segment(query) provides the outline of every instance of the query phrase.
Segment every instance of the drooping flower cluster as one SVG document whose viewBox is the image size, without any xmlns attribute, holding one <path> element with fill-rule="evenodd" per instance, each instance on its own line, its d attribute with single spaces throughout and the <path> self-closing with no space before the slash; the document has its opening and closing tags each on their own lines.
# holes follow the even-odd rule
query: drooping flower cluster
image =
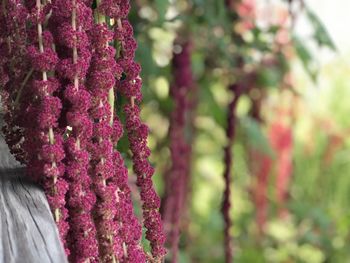
<svg viewBox="0 0 350 263">
<path fill-rule="evenodd" d="M 292 152 L 293 150 L 293 136 L 291 127 L 287 124 L 282 122 L 281 117 L 271 124 L 269 137 L 270 143 L 277 156 L 276 161 L 277 168 L 276 185 L 276 197 L 279 207 L 278 212 L 280 217 L 284 217 L 288 214 L 288 210 L 286 206 L 290 184 L 293 168 Z"/>
<path fill-rule="evenodd" d="M 117 61 L 123 70 L 124 76 L 118 82 L 117 87 L 117 91 L 124 95 L 128 100 L 128 103 L 124 106 L 124 110 L 126 118 L 125 126 L 127 133 L 132 154 L 133 166 L 135 172 L 137 176 L 137 184 L 140 189 L 140 193 L 142 202 L 144 225 L 147 229 L 146 233 L 146 237 L 150 242 L 153 257 L 152 261 L 156 262 L 160 262 L 165 254 L 164 244 L 165 242 L 165 236 L 163 232 L 162 221 L 159 211 L 160 205 L 160 199 L 153 186 L 152 177 L 154 173 L 154 169 L 149 162 L 150 150 L 147 145 L 147 141 L 149 130 L 146 124 L 143 123 L 140 118 L 140 109 L 138 105 L 142 99 L 141 91 L 142 81 L 140 77 L 141 66 L 134 61 L 135 52 L 137 45 L 133 35 L 132 27 L 126 17 L 129 11 L 130 7 L 129 1 L 107 0 L 102 2 L 101 6 L 106 14 L 110 14 L 116 21 L 114 36 L 116 40 L 120 43 L 121 48 L 120 55 Z M 110 2 L 118 3 L 118 5 L 110 5 Z"/>
<path fill-rule="evenodd" d="M 136 45 L 131 24 L 126 20 L 131 6 L 128 1 L 96 1 L 97 7 L 90 0 L 54 0 L 50 1 L 36 0 L 9 0 L 2 2 L 0 20 L 5 26 L 0 29 L 0 76 L 1 98 L 4 105 L 6 124 L 5 128 L 7 141 L 15 157 L 27 165 L 28 175 L 40 183 L 44 189 L 64 245 L 70 262 L 161 262 L 164 255 L 162 224 L 159 212 L 160 201 L 154 189 L 151 177 L 154 171 L 147 159 L 150 153 L 147 144 L 148 127 L 140 121 L 139 108 L 133 102 L 141 102 L 141 91 L 140 66 L 133 61 Z M 153 257 L 147 256 L 141 246 L 142 228 L 134 212 L 128 180 L 128 171 L 122 155 L 115 147 L 123 133 L 123 126 L 114 110 L 115 90 L 129 99 L 131 103 L 126 106 L 127 116 L 126 122 L 134 164 L 140 186 L 144 212 L 144 224 L 147 229 L 146 237 L 151 241 Z M 117 53 L 116 46 L 122 46 Z"/>
<path fill-rule="evenodd" d="M 237 54 L 234 58 L 238 63 L 237 68 L 243 71 L 242 77 L 237 74 L 238 75 L 234 82 L 228 85 L 227 90 L 232 97 L 231 102 L 227 105 L 226 138 L 226 144 L 224 148 L 224 170 L 223 177 L 225 186 L 224 190 L 221 210 L 224 223 L 224 242 L 225 262 L 229 263 L 233 262 L 233 242 L 231 234 L 231 230 L 233 223 L 230 215 L 230 211 L 232 206 L 231 201 L 231 191 L 233 156 L 233 149 L 236 131 L 236 112 L 237 104 L 242 94 L 249 90 L 253 79 L 255 79 L 254 72 L 246 72 L 245 66 L 245 62 L 241 54 Z M 225 4 L 229 13 L 231 16 L 236 37 L 240 38 L 241 34 L 245 33 L 246 31 L 251 30 L 255 22 L 255 0 L 244 0 L 240 1 L 230 0 L 224 0 Z"/>
<path fill-rule="evenodd" d="M 180 222 L 183 211 L 186 194 L 188 191 L 189 177 L 191 165 L 191 138 L 187 135 L 191 130 L 191 113 L 193 106 L 191 95 L 193 96 L 194 88 L 191 59 L 191 42 L 178 39 L 174 45 L 174 53 L 172 61 L 173 84 L 171 87 L 171 93 L 174 103 L 174 108 L 171 116 L 169 132 L 171 143 L 170 147 L 172 164 L 170 169 L 166 175 L 166 186 L 162 206 L 162 213 L 167 239 L 167 245 L 171 250 L 171 262 L 177 262 L 178 246 L 180 235 Z"/>
<path fill-rule="evenodd" d="M 28 106 L 28 111 L 35 121 L 31 124 L 26 125 L 25 142 L 25 150 L 28 154 L 27 166 L 28 174 L 36 178 L 41 182 L 58 228 L 63 242 L 68 252 L 65 240 L 66 235 L 68 231 L 68 224 L 66 220 L 68 215 L 65 196 L 68 188 L 68 184 L 64 178 L 65 168 L 63 161 L 65 157 L 63 136 L 58 129 L 58 120 L 60 116 L 62 107 L 61 99 L 54 95 L 54 92 L 62 88 L 54 76 L 50 76 L 54 70 L 58 61 L 58 57 L 52 46 L 52 34 L 44 27 L 45 17 L 49 14 L 50 9 L 45 7 L 40 0 L 36 0 L 35 5 L 30 7 L 30 18 L 33 22 L 32 34 L 28 33 L 29 43 L 27 47 L 27 53 L 33 72 L 33 77 L 31 80 L 31 87 L 33 95 L 32 102 Z"/>
<path fill-rule="evenodd" d="M 103 260 L 107 262 L 114 262 L 123 255 L 122 240 L 118 234 L 119 225 L 114 220 L 117 211 L 118 195 L 118 186 L 113 182 L 114 172 L 113 149 L 114 143 L 113 139 L 119 138 L 120 134 L 113 134 L 114 130 L 111 124 L 112 119 L 111 112 L 111 106 L 108 101 L 108 94 L 115 84 L 115 77 L 121 74 L 114 59 L 115 53 L 115 48 L 108 45 L 111 40 L 113 35 L 105 23 L 94 25 L 90 33 L 91 41 L 93 45 L 92 61 L 88 79 L 88 87 L 93 95 L 91 112 L 91 116 L 95 121 L 93 129 L 93 140 L 90 146 L 92 155 L 92 169 L 94 170 L 93 177 L 94 186 L 98 199 L 94 212 L 98 238 L 101 245 L 100 249 L 102 254 Z"/>
<path fill-rule="evenodd" d="M 61 10 L 61 1 L 54 2 L 51 22 L 51 26 L 60 25 L 54 30 L 57 48 L 65 51 L 61 53 L 60 61 L 57 67 L 57 72 L 61 82 L 66 84 L 64 89 L 63 96 L 66 106 L 65 116 L 66 124 L 72 129 L 70 135 L 65 141 L 66 157 L 66 177 L 69 183 L 67 206 L 69 209 L 69 216 L 70 230 L 68 244 L 71 252 L 70 261 L 75 262 L 84 262 L 88 261 L 93 262 L 98 259 L 98 246 L 96 238 L 96 230 L 91 213 L 96 200 L 95 194 L 91 188 L 91 178 L 89 175 L 89 167 L 90 157 L 87 149 L 92 133 L 92 123 L 88 111 L 91 106 L 91 96 L 85 86 L 85 81 L 91 57 L 90 48 L 90 42 L 88 41 L 87 32 L 92 28 L 92 10 L 81 0 L 71 0 L 66 2 L 65 10 Z"/>
<path fill-rule="evenodd" d="M 264 97 L 260 96 L 255 99 L 252 106 L 251 115 L 257 122 L 264 123 L 267 127 L 267 135 L 271 152 L 254 147 L 250 147 L 249 151 L 251 172 L 254 177 L 254 182 L 251 193 L 255 207 L 256 221 L 258 232 L 261 236 L 265 234 L 269 206 L 268 187 L 272 175 L 275 181 L 275 192 L 278 209 L 278 214 L 282 219 L 289 214 L 286 205 L 292 172 L 292 158 L 293 142 L 292 131 L 289 123 L 291 111 L 282 106 L 277 106 L 276 115 L 271 119 L 262 119 L 260 106 Z"/>
<path fill-rule="evenodd" d="M 224 161 L 225 165 L 224 174 L 224 178 L 225 188 L 223 196 L 222 208 L 222 212 L 225 225 L 224 228 L 225 262 L 227 263 L 232 262 L 233 258 L 233 249 L 232 238 L 230 233 L 232 225 L 232 220 L 230 216 L 231 202 L 231 185 L 232 179 L 231 179 L 233 159 L 232 153 L 232 149 L 234 141 L 236 130 L 236 106 L 244 88 L 239 84 L 233 84 L 228 88 L 234 95 L 233 100 L 228 104 L 227 119 L 227 124 L 226 131 L 227 143 L 224 149 Z"/>
<path fill-rule="evenodd" d="M 273 161 L 271 157 L 268 153 L 261 151 L 261 149 L 252 148 L 249 153 L 251 164 L 250 166 L 252 175 L 254 176 L 254 185 L 252 191 L 253 200 L 255 205 L 255 215 L 258 232 L 260 236 L 264 234 L 265 229 L 267 220 L 268 200 L 267 191 L 268 193 L 268 184 L 272 168 Z"/>
</svg>

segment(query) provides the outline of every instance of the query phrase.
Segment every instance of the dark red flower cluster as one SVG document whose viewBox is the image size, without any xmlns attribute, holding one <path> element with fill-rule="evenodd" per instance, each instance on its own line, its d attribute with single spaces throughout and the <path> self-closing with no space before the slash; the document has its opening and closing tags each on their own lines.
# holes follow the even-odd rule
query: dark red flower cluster
<svg viewBox="0 0 350 263">
<path fill-rule="evenodd" d="M 166 176 L 166 183 L 165 194 L 163 200 L 162 211 L 167 239 L 167 245 L 171 250 L 171 262 L 177 262 L 178 250 L 178 246 L 180 235 L 180 222 L 188 189 L 189 176 L 191 165 L 191 143 L 186 135 L 191 129 L 191 112 L 193 108 L 191 97 L 195 90 L 193 78 L 191 58 L 191 43 L 189 40 L 185 41 L 179 39 L 175 41 L 172 63 L 173 84 L 171 87 L 171 94 L 174 104 L 174 108 L 172 112 L 169 131 L 171 156 L 172 165 Z"/>
<path fill-rule="evenodd" d="M 87 146 L 90 142 L 93 124 L 88 112 L 91 106 L 91 96 L 85 86 L 85 81 L 89 63 L 91 58 L 90 45 L 87 35 L 88 30 L 92 27 L 92 13 L 90 8 L 81 0 L 73 0 L 66 3 L 69 4 L 63 13 L 61 10 L 60 1 L 53 2 L 51 23 L 52 27 L 59 24 L 54 36 L 57 41 L 57 48 L 66 50 L 61 55 L 59 63 L 57 67 L 64 70 L 58 71 L 61 83 L 65 83 L 64 98 L 66 105 L 66 110 L 65 114 L 66 124 L 72 129 L 69 137 L 65 140 L 66 158 L 66 177 L 69 183 L 67 206 L 69 209 L 69 216 L 70 230 L 68 242 L 71 253 L 70 257 L 70 261 L 75 262 L 93 262 L 98 260 L 98 246 L 96 238 L 96 230 L 91 213 L 96 201 L 96 197 L 91 188 L 91 178 L 89 174 L 89 166 L 90 158 Z M 86 15 L 84 22 L 78 19 Z"/>
<path fill-rule="evenodd" d="M 31 80 L 32 97 L 32 101 L 28 103 L 27 108 L 29 115 L 34 118 L 24 125 L 26 129 L 24 143 L 24 148 L 28 155 L 27 160 L 27 166 L 28 174 L 37 179 L 41 182 L 45 192 L 64 244 L 68 252 L 65 240 L 69 227 L 66 220 L 68 215 L 65 196 L 68 189 L 68 183 L 64 177 L 65 169 L 65 165 L 63 162 L 65 155 L 63 136 L 58 129 L 58 120 L 60 116 L 62 108 L 62 103 L 60 98 L 54 95 L 54 91 L 63 88 L 54 77 L 49 77 L 55 69 L 58 59 L 57 55 L 50 43 L 44 40 L 43 35 L 51 35 L 43 26 L 42 16 L 46 17 L 49 13 L 50 9 L 44 7 L 40 0 L 36 0 L 35 5 L 30 10 L 30 18 L 34 19 L 33 28 L 28 29 L 37 33 L 28 36 L 31 40 L 27 45 L 27 56 L 33 69 L 33 76 Z"/>
<path fill-rule="evenodd" d="M 155 171 L 147 159 L 150 155 L 150 150 L 147 146 L 147 140 L 149 131 L 147 126 L 140 120 L 140 107 L 136 104 L 142 101 L 141 90 L 142 82 L 140 76 L 141 66 L 134 61 L 135 53 L 137 47 L 132 28 L 126 17 L 129 11 L 130 7 L 129 1 L 111 0 L 102 1 L 101 7 L 107 15 L 111 15 L 116 21 L 114 36 L 121 46 L 120 56 L 117 61 L 123 70 L 125 77 L 119 80 L 117 85 L 117 91 L 124 95 L 130 101 L 124 106 L 124 110 L 126 117 L 126 123 L 125 125 L 128 136 L 133 162 L 133 167 L 137 177 L 137 184 L 140 189 L 141 199 L 143 203 L 142 207 L 143 209 L 144 225 L 147 229 L 146 233 L 146 237 L 150 242 L 152 251 L 153 261 L 160 262 L 164 256 L 166 252 L 164 248 L 165 236 L 163 232 L 162 221 L 159 211 L 160 203 L 160 199 L 153 186 L 152 177 Z M 111 2 L 115 3 L 112 6 Z"/>
<path fill-rule="evenodd" d="M 225 262 L 229 263 L 233 262 L 233 242 L 231 234 L 232 220 L 230 215 L 231 205 L 231 184 L 232 180 L 233 148 L 236 131 L 236 110 L 238 101 L 243 93 L 248 89 L 251 81 L 246 81 L 253 77 L 248 74 L 247 76 L 243 75 L 234 83 L 229 85 L 227 89 L 228 93 L 232 94 L 232 99 L 227 107 L 227 112 L 226 133 L 227 143 L 224 148 L 224 161 L 225 165 L 223 177 L 225 186 L 223 197 L 221 210 L 224 222 L 224 242 Z M 240 33 L 252 29 L 254 21 L 254 1 L 249 0 L 245 1 L 225 0 L 224 2 L 227 8 L 227 11 L 232 15 L 236 33 Z M 234 58 L 239 62 L 237 68 L 243 68 L 244 64 L 244 61 L 240 55 Z"/>
<path fill-rule="evenodd" d="M 279 206 L 278 213 L 281 218 L 287 216 L 289 212 L 286 206 L 288 199 L 290 185 L 293 169 L 293 162 L 292 158 L 293 154 L 293 136 L 291 126 L 283 122 L 282 115 L 271 124 L 270 128 L 269 137 L 270 143 L 277 156 L 276 161 L 277 170 L 276 183 L 276 198 Z"/>
<path fill-rule="evenodd" d="M 225 262 L 229 263 L 233 261 L 233 249 L 232 238 L 230 232 L 232 225 L 232 220 L 230 216 L 231 202 L 231 181 L 232 183 L 231 175 L 232 171 L 233 157 L 232 150 L 234 142 L 236 130 L 236 109 L 238 101 L 242 94 L 244 87 L 240 83 L 229 85 L 229 91 L 233 93 L 233 100 L 229 103 L 227 113 L 227 125 L 226 130 L 227 144 L 224 149 L 224 163 L 225 161 L 224 177 L 225 187 L 222 204 L 222 211 L 224 222 L 224 234 L 225 256 Z"/>
<path fill-rule="evenodd" d="M 267 197 L 269 179 L 272 168 L 273 160 L 269 154 L 265 153 L 258 149 L 252 148 L 249 153 L 251 161 L 251 169 L 252 173 L 256 178 L 256 182 L 252 191 L 253 198 L 256 208 L 256 222 L 259 233 L 259 235 L 263 235 L 265 230 L 267 218 L 268 202 L 268 195 Z"/>
<path fill-rule="evenodd" d="M 133 29 L 126 19 L 130 9 L 129 1 L 113 0 L 97 1 L 97 7 L 92 9 L 92 0 L 54 0 L 50 1 L 34 0 L 8 0 L 1 3 L 0 23 L 5 26 L 0 29 L 0 88 L 6 123 L 5 129 L 7 142 L 16 158 L 27 165 L 28 174 L 43 186 L 67 253 L 71 262 L 130 262 L 139 263 L 151 261 L 161 261 L 165 253 L 163 246 L 164 238 L 161 219 L 158 211 L 160 202 L 152 183 L 153 170 L 147 159 L 150 154 L 147 144 L 148 127 L 140 121 L 139 109 L 135 102 L 141 102 L 141 80 L 139 76 L 141 67 L 133 61 L 137 45 L 133 35 Z M 144 224 L 147 229 L 146 237 L 151 241 L 153 258 L 148 260 L 141 244 L 142 228 L 134 212 L 128 181 L 128 171 L 121 154 L 115 147 L 123 133 L 123 125 L 114 113 L 115 89 L 131 101 L 126 107 L 127 118 L 126 122 L 135 169 L 141 189 L 141 197 L 144 202 Z M 119 44 L 122 48 L 120 52 L 115 49 Z"/>
<path fill-rule="evenodd" d="M 94 188 L 98 198 L 94 213 L 97 230 L 97 235 L 99 240 L 102 260 L 106 262 L 114 262 L 123 256 L 122 240 L 118 234 L 119 226 L 115 219 L 117 211 L 118 199 L 118 185 L 113 182 L 114 170 L 113 154 L 115 141 L 112 141 L 113 127 L 110 123 L 113 121 L 111 113 L 111 106 L 108 100 L 108 94 L 115 84 L 115 78 L 118 73 L 117 66 L 114 58 L 115 54 L 115 49 L 108 44 L 112 39 L 113 35 L 108 27 L 105 23 L 95 24 L 90 33 L 90 38 L 93 46 L 92 61 L 88 77 L 88 87 L 93 95 L 91 116 L 95 121 L 93 129 L 93 140 L 90 145 L 92 162 Z"/>
</svg>

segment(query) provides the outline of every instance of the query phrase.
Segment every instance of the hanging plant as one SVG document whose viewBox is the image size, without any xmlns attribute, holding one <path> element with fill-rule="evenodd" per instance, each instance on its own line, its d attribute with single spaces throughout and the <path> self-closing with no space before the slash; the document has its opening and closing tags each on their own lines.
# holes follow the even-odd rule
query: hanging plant
<svg viewBox="0 0 350 263">
<path fill-rule="evenodd" d="M 141 88 L 140 67 L 134 60 L 137 45 L 133 35 L 133 29 L 127 18 L 130 8 L 129 1 L 107 0 L 90 1 L 82 0 L 25 1 L 9 0 L 2 2 L 1 21 L 7 21 L 0 35 L 1 58 L 0 63 L 1 96 L 4 103 L 6 140 L 16 158 L 27 166 L 27 174 L 43 186 L 47 198 L 70 262 L 161 262 L 165 254 L 162 222 L 159 212 L 160 200 L 153 186 L 152 177 L 154 170 L 148 160 L 150 151 L 147 145 L 148 127 L 140 119 Z M 114 110 L 116 93 L 127 98 L 129 102 L 125 105 L 126 121 L 125 126 L 133 155 L 134 168 L 143 203 L 143 222 L 139 222 L 134 212 L 128 181 L 128 171 L 121 153 L 116 150 L 116 146 L 123 133 L 123 126 Z M 146 238 L 150 241 L 152 255 L 147 254 L 141 245 L 142 225 L 146 227 Z"/>
<path fill-rule="evenodd" d="M 169 133 L 171 157 L 172 164 L 170 168 L 166 173 L 165 182 L 166 186 L 162 204 L 162 212 L 167 238 L 167 245 L 171 251 L 171 262 L 177 262 L 178 258 L 178 251 L 180 235 L 180 223 L 185 209 L 186 195 L 189 189 L 191 165 L 191 142 L 189 133 L 192 133 L 191 118 L 193 107 L 192 98 L 195 87 L 192 70 L 191 56 L 192 52 L 192 41 L 188 39 L 182 39 L 179 37 L 174 43 L 174 52 L 172 60 L 172 65 L 173 83 L 171 87 L 171 94 L 173 101 L 174 107 L 171 115 Z"/>
</svg>

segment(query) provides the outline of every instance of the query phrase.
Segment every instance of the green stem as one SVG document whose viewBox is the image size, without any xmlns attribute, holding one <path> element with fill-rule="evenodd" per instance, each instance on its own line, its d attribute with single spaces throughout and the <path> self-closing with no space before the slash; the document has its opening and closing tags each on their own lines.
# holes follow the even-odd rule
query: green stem
<svg viewBox="0 0 350 263">
<path fill-rule="evenodd" d="M 28 81 L 33 73 L 34 69 L 32 67 L 29 72 L 27 74 L 25 78 L 21 84 L 20 88 L 18 92 L 15 100 L 13 106 L 16 110 L 19 105 L 19 101 L 21 97 L 23 90 Z"/>
<path fill-rule="evenodd" d="M 114 118 L 115 102 L 115 98 L 114 87 L 112 87 L 109 89 L 108 96 L 108 102 L 111 108 L 111 111 L 110 124 L 112 127 Z M 98 12 L 98 11 L 96 8 L 94 16 L 96 23 L 100 24 L 107 23 L 107 19 L 106 16 Z M 97 8 L 98 8 L 101 3 L 101 0 L 96 0 L 97 6 Z M 108 44 L 110 43 L 106 43 L 106 46 L 110 45 Z"/>
<path fill-rule="evenodd" d="M 38 33 L 38 38 L 40 54 L 41 53 L 45 52 L 44 51 L 42 31 L 42 24 L 40 23 L 38 23 L 37 27 Z M 49 141 L 52 146 L 55 142 L 53 129 L 54 128 L 50 127 L 48 132 L 49 140 Z M 60 209 L 58 208 L 57 207 L 54 211 L 54 218 L 56 223 L 58 223 L 60 220 Z M 36 0 L 36 6 L 38 10 L 38 14 L 39 13 L 42 7 L 41 0 Z M 47 81 L 47 72 L 45 71 L 42 72 L 42 77 L 43 81 Z M 54 177 L 53 180 L 54 185 L 56 185 L 57 179 L 57 177 Z M 56 167 L 56 163 L 54 161 L 51 166 Z M 53 191 L 56 192 L 57 190 L 55 186 L 53 186 Z"/>
<path fill-rule="evenodd" d="M 114 89 L 113 87 L 109 90 L 108 97 L 108 103 L 110 104 L 111 110 L 110 124 L 111 126 L 113 125 L 114 117 L 115 98 Z"/>
</svg>

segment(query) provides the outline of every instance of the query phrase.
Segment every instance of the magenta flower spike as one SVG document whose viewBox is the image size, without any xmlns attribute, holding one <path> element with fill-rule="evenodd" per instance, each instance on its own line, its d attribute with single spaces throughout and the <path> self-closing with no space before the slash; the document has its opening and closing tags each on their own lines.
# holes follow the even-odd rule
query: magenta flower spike
<svg viewBox="0 0 350 263">
<path fill-rule="evenodd" d="M 140 65 L 134 61 L 135 51 L 137 47 L 136 42 L 133 36 L 133 30 L 131 24 L 126 20 L 130 9 L 130 5 L 129 1 L 109 0 L 103 0 L 100 8 L 103 13 L 113 18 L 116 22 L 114 36 L 115 40 L 121 44 L 121 51 L 120 56 L 117 60 L 127 78 L 118 80 L 117 90 L 129 99 L 129 103 L 125 106 L 124 110 L 126 115 L 126 130 L 128 135 L 130 146 L 133 156 L 134 170 L 137 176 L 137 184 L 140 188 L 144 221 L 144 225 L 147 229 L 146 234 L 146 238 L 150 241 L 152 252 L 152 262 L 161 262 L 166 252 L 164 247 L 165 237 L 163 230 L 161 217 L 159 212 L 160 200 L 153 186 L 152 178 L 154 171 L 148 160 L 150 154 L 150 150 L 147 146 L 148 128 L 140 119 L 140 109 L 136 103 L 140 103 L 142 99 L 141 89 L 142 81 L 139 75 L 141 69 Z"/>
<path fill-rule="evenodd" d="M 165 253 L 163 246 L 165 240 L 159 211 L 160 200 L 153 187 L 152 179 L 153 170 L 148 161 L 150 151 L 147 147 L 148 127 L 141 122 L 137 103 L 141 102 L 141 91 L 140 66 L 133 61 L 136 45 L 131 26 L 126 19 L 130 8 L 129 1 L 97 1 L 98 7 L 94 10 L 96 22 L 94 24 L 90 0 L 6 0 L 1 3 L 3 11 L 0 15 L 0 21 L 5 23 L 0 30 L 0 83 L 2 100 L 4 104 L 6 125 L 4 129 L 7 142 L 16 158 L 27 165 L 27 173 L 43 187 L 70 262 L 128 262 L 132 263 L 161 262 Z M 131 101 L 125 108 L 127 115 L 127 129 L 143 205 L 144 224 L 147 229 L 146 237 L 150 240 L 153 256 L 147 256 L 141 246 L 142 228 L 134 212 L 130 189 L 128 183 L 128 170 L 121 155 L 115 147 L 123 133 L 123 125 L 114 113 L 114 91 L 115 87 Z M 115 40 L 122 47 L 119 53 L 112 44 Z"/>
<path fill-rule="evenodd" d="M 233 155 L 232 150 L 234 142 L 236 131 L 236 107 L 239 99 L 242 93 L 242 84 L 232 84 L 227 88 L 235 95 L 231 102 L 229 103 L 228 108 L 227 122 L 226 135 L 228 142 L 224 149 L 224 157 L 225 167 L 223 177 L 224 177 L 225 187 L 222 204 L 222 213 L 224 221 L 224 239 L 225 261 L 227 263 L 233 262 L 233 243 L 232 236 L 230 230 L 233 224 L 230 214 L 230 210 L 232 206 L 231 201 L 231 185 L 232 181 L 231 177 L 233 160 Z"/>
<path fill-rule="evenodd" d="M 32 39 L 32 43 L 27 47 L 27 55 L 33 69 L 33 77 L 31 83 L 31 87 L 33 94 L 31 103 L 27 104 L 26 111 L 37 121 L 33 123 L 23 123 L 27 127 L 26 132 L 25 149 L 28 155 L 27 171 L 29 175 L 36 179 L 42 184 L 61 237 L 62 242 L 66 249 L 67 255 L 69 252 L 65 240 L 68 229 L 68 224 L 66 220 L 68 215 L 66 207 L 65 195 L 68 188 L 68 184 L 64 178 L 65 166 L 63 162 L 65 155 L 65 151 L 63 145 L 63 138 L 61 132 L 58 128 L 58 119 L 60 115 L 62 107 L 61 101 L 58 97 L 54 96 L 53 91 L 60 88 L 53 76 L 49 77 L 50 72 L 54 70 L 58 60 L 57 54 L 47 42 L 45 42 L 43 36 L 51 33 L 44 31 L 43 24 L 43 19 L 47 14 L 51 10 L 42 4 L 40 0 L 36 0 L 35 5 L 31 9 L 30 15 L 34 21 L 32 30 L 36 32 Z"/>
<path fill-rule="evenodd" d="M 93 186 L 97 197 L 97 201 L 93 211 L 95 219 L 98 240 L 100 252 L 100 260 L 103 262 L 117 262 L 123 256 L 123 249 L 121 240 L 118 234 L 120 226 L 114 220 L 117 210 L 118 189 L 116 184 L 114 184 L 112 179 L 114 175 L 113 150 L 113 144 L 111 136 L 114 130 L 111 125 L 112 115 L 112 109 L 108 102 L 108 96 L 115 83 L 115 77 L 118 72 L 114 58 L 115 54 L 115 49 L 109 45 L 113 35 L 105 23 L 100 22 L 94 25 L 91 30 L 89 35 L 93 50 L 87 85 L 92 95 L 92 106 L 90 110 L 90 117 L 94 120 L 93 129 L 92 141 L 90 145 L 92 173 Z M 98 12 L 95 16 L 99 16 Z"/>
<path fill-rule="evenodd" d="M 178 248 L 180 236 L 180 223 L 182 214 L 188 189 L 188 183 L 190 174 L 191 162 L 191 146 L 186 135 L 186 129 L 188 132 L 191 121 L 191 111 L 193 107 L 191 99 L 191 93 L 195 87 L 193 77 L 191 59 L 191 40 L 184 41 L 178 38 L 174 44 L 174 52 L 172 60 L 172 65 L 173 83 L 171 87 L 171 95 L 173 99 L 174 105 L 170 121 L 169 135 L 171 143 L 170 147 L 172 164 L 169 170 L 166 174 L 166 180 L 165 193 L 162 205 L 162 212 L 167 240 L 167 245 L 171 250 L 171 262 L 178 262 Z"/>
<path fill-rule="evenodd" d="M 134 213 L 133 205 L 130 192 L 131 193 L 130 189 L 128 185 L 128 171 L 125 166 L 124 161 L 121 155 L 118 151 L 114 151 L 114 156 L 115 174 L 113 179 L 118 187 L 118 194 L 117 209 L 118 211 L 115 220 L 120 227 L 119 234 L 122 242 L 123 248 L 123 255 L 120 262 L 125 262 L 135 263 L 139 262 L 142 263 L 146 262 L 146 256 L 142 248 L 140 243 L 142 235 L 142 229 L 140 224 Z M 122 129 L 119 120 L 116 120 L 117 125 Z"/>
<path fill-rule="evenodd" d="M 117 246 L 116 257 L 120 262 L 141 263 L 146 262 L 146 255 L 141 247 L 140 242 L 142 235 L 142 229 L 133 211 L 133 205 L 128 184 L 128 171 L 125 165 L 122 157 L 115 147 L 123 132 L 122 125 L 117 116 L 114 116 L 114 91 L 115 79 L 121 79 L 123 67 L 114 60 L 117 55 L 114 47 L 109 46 L 109 42 L 113 41 L 114 33 L 109 30 L 105 22 L 105 16 L 109 16 L 112 14 L 108 10 L 116 6 L 110 5 L 105 5 L 108 3 L 98 1 L 98 10 L 96 16 L 99 23 L 92 32 L 91 36 L 95 47 L 95 56 L 93 56 L 91 67 L 91 86 L 95 86 L 93 92 L 99 100 L 96 100 L 96 106 L 92 113 L 93 118 L 99 120 L 95 125 L 95 138 L 100 144 L 104 143 L 103 138 L 108 139 L 111 144 L 106 144 L 111 146 L 112 162 L 108 164 L 111 165 L 112 170 L 111 174 L 108 165 L 107 169 L 103 166 L 103 162 L 98 163 L 97 168 L 101 170 L 101 174 L 106 173 L 110 176 L 106 183 L 108 187 L 116 187 L 116 196 L 114 212 L 113 223 L 117 228 L 116 242 L 122 244 Z M 99 191 L 103 191 L 102 187 L 98 187 Z M 108 151 L 109 147 L 103 150 Z"/>
<path fill-rule="evenodd" d="M 81 0 L 71 0 L 66 2 L 58 1 L 53 2 L 53 9 L 52 18 L 56 25 L 59 25 L 55 32 L 55 36 L 60 49 L 66 49 L 58 66 L 60 76 L 63 83 L 68 83 L 65 88 L 64 95 L 67 106 L 66 119 L 66 123 L 72 130 L 65 142 L 66 156 L 66 177 L 69 183 L 67 202 L 69 210 L 69 221 L 70 229 L 68 241 L 71 252 L 70 261 L 75 262 L 98 262 L 98 246 L 96 238 L 96 228 L 91 213 L 96 201 L 96 197 L 91 188 L 92 183 L 89 171 L 90 156 L 87 147 L 91 140 L 93 124 L 88 112 L 91 106 L 91 96 L 84 85 L 89 64 L 91 58 L 90 43 L 86 32 L 91 29 L 92 23 L 92 13 L 90 8 Z"/>
</svg>

